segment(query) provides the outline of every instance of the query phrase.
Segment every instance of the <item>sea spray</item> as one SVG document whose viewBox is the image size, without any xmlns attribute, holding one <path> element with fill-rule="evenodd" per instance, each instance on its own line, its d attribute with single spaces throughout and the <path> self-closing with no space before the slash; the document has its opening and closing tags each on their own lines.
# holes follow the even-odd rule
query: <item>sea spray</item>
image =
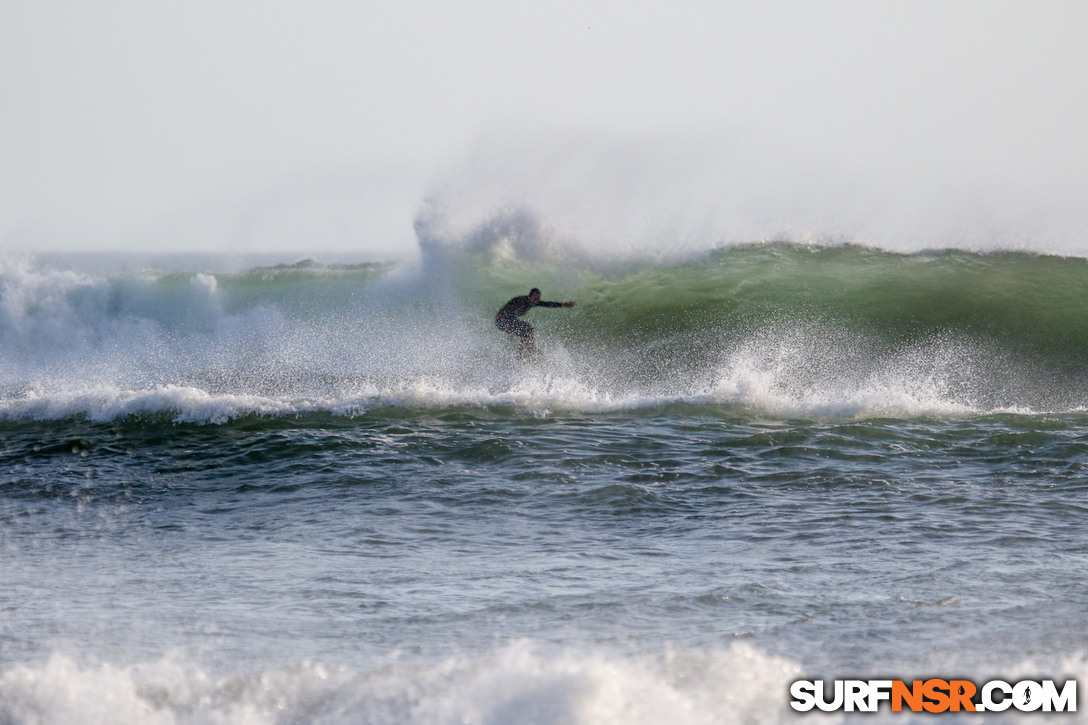
<svg viewBox="0 0 1088 725">
<path fill-rule="evenodd" d="M 105 275 L 8 262 L 2 271 L 0 409 L 6 418 L 88 415 L 94 418 L 160 411 L 188 420 L 395 405 L 523 406 L 591 411 L 684 403 L 738 405 L 783 416 L 908 416 L 1009 410 L 1070 411 L 1086 407 L 1083 361 L 1088 358 L 1087 265 L 1084 260 L 1013 253 L 928 252 L 904 255 L 855 246 L 812 246 L 777 243 L 724 248 L 680 261 L 589 263 L 538 242 L 542 231 L 523 219 L 512 228 L 501 224 L 464 242 L 434 240 L 422 266 L 297 264 L 255 268 L 236 272 L 121 270 Z M 541 286 L 548 295 L 578 300 L 574 310 L 531 312 L 543 356 L 539 366 L 519 366 L 506 339 L 491 324 L 496 308 L 529 286 Z"/>
</svg>

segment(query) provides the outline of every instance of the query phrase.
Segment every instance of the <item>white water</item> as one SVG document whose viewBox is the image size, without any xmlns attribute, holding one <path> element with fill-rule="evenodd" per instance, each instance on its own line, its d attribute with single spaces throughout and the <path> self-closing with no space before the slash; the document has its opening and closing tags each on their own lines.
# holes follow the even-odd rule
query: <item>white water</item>
<svg viewBox="0 0 1088 725">
<path fill-rule="evenodd" d="M 798 665 L 740 644 L 722 652 L 667 652 L 662 656 L 631 659 L 573 649 L 557 654 L 538 653 L 530 643 L 521 640 L 479 657 L 455 657 L 426 667 L 392 659 L 387 665 L 367 672 L 306 661 L 288 669 L 217 675 L 180 655 L 133 665 L 82 664 L 59 654 L 39 666 L 19 666 L 0 673 L 0 718 L 16 722 L 78 722 L 90 725 L 221 723 L 252 725 L 293 722 L 334 724 L 367 722 L 376 725 L 543 724 L 650 725 L 667 721 L 683 725 L 722 723 L 770 723 L 786 721 L 781 694 L 800 673 Z"/>
<path fill-rule="evenodd" d="M 283 279 L 281 270 L 220 273 L 115 270 L 107 274 L 45 267 L 27 258 L 5 258 L 0 267 L 0 416 L 10 419 L 52 420 L 76 417 L 104 421 L 143 415 L 166 415 L 180 422 L 220 422 L 252 414 L 274 416 L 322 412 L 351 416 L 379 406 L 438 408 L 464 406 L 595 412 L 649 408 L 669 404 L 734 405 L 784 417 L 908 417 L 989 412 L 995 407 L 975 404 L 964 391 L 980 374 L 971 365 L 989 355 L 955 340 L 936 340 L 873 362 L 851 348 L 863 345 L 846 331 L 779 326 L 722 343 L 719 359 L 697 375 L 675 374 L 638 384 L 623 381 L 624 360 L 579 357 L 566 350 L 560 333 L 542 341 L 543 363 L 527 368 L 516 361 L 488 323 L 491 312 L 465 308 L 459 302 L 441 252 L 422 270 L 404 267 L 369 282 L 353 278 L 350 271 L 315 268 L 311 277 Z"/>
<path fill-rule="evenodd" d="M 0 721 L 18 723 L 80 723 L 84 725 L 271 725 L 275 723 L 405 725 L 630 725 L 769 725 L 794 722 L 833 723 L 846 721 L 844 714 L 798 713 L 789 709 L 787 692 L 792 681 L 813 677 L 789 659 L 767 655 L 744 643 L 719 651 L 666 650 L 663 654 L 626 658 L 573 646 L 559 653 L 543 653 L 524 639 L 475 657 L 455 657 L 430 665 L 413 664 L 393 655 L 385 665 L 367 671 L 306 661 L 283 669 L 217 674 L 177 652 L 159 660 L 125 665 L 81 663 L 59 653 L 40 665 L 20 665 L 0 672 Z M 1000 715 L 943 716 L 951 722 L 1037 723 L 1040 714 L 1010 712 Z M 923 722 L 934 717 L 891 713 L 886 709 L 863 717 L 874 722 Z M 1040 677 L 1039 663 L 1027 661 L 1000 671 L 1004 678 Z M 1088 676 L 1088 662 L 1074 657 L 1060 663 L 1060 671 L 1083 682 Z M 1081 722 L 1076 714 L 1041 716 L 1048 722 Z"/>
</svg>

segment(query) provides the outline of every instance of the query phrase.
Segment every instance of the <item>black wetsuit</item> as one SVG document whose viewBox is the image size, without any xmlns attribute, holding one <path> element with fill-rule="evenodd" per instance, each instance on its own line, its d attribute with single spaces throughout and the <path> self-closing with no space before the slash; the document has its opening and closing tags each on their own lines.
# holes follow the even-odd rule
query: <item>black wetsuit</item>
<svg viewBox="0 0 1088 725">
<path fill-rule="evenodd" d="M 496 313 L 495 324 L 500 330 L 522 337 L 531 336 L 534 328 L 527 322 L 518 318 L 524 315 L 535 306 L 548 307 L 564 307 L 564 302 L 540 301 L 534 305 L 527 295 L 513 297 Z"/>
</svg>

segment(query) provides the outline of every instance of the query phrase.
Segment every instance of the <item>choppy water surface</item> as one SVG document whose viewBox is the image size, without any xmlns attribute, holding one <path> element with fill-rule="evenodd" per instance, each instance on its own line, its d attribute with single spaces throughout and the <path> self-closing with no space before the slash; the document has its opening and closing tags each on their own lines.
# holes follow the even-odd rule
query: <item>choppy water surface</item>
<svg viewBox="0 0 1088 725">
<path fill-rule="evenodd" d="M 374 265 L 94 274 L 22 262 L 4 267 L 0 335 L 0 722 L 747 722 L 792 721 L 787 685 L 802 676 L 1069 678 L 1086 673 L 1088 403 L 1082 383 L 1088 309 L 1073 301 L 1088 282 L 1083 260 L 959 253 L 892 255 L 865 249 L 771 245 L 726 251 L 690 262 L 619 269 L 528 267 L 548 297 L 579 299 L 577 309 L 532 311 L 544 354 L 540 365 L 520 366 L 488 319 L 527 270 L 476 252 L 442 256 L 442 284 Z"/>
</svg>

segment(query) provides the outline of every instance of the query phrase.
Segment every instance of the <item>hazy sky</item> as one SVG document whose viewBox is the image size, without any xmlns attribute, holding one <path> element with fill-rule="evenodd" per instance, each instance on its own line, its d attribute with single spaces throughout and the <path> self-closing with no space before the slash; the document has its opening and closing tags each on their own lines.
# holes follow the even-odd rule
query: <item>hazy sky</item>
<svg viewBox="0 0 1088 725">
<path fill-rule="evenodd" d="M 601 193 L 600 214 L 625 218 L 627 191 L 644 209 L 651 196 L 661 204 L 660 219 L 696 215 L 724 239 L 782 230 L 799 233 L 854 234 L 874 242 L 903 233 L 972 237 L 987 225 L 1011 241 L 1088 254 L 1088 35 L 1088 3 L 1074 1 L 828 1 L 606 2 L 599 0 L 498 1 L 198 0 L 158 4 L 143 0 L 0 0 L 0 244 L 11 248 L 354 249 L 412 243 L 412 219 L 426 196 L 444 192 L 454 202 L 481 189 L 516 189 L 521 201 L 560 205 Z M 911 219 L 952 220 L 964 206 L 975 211 L 959 220 L 910 229 Z"/>
</svg>

